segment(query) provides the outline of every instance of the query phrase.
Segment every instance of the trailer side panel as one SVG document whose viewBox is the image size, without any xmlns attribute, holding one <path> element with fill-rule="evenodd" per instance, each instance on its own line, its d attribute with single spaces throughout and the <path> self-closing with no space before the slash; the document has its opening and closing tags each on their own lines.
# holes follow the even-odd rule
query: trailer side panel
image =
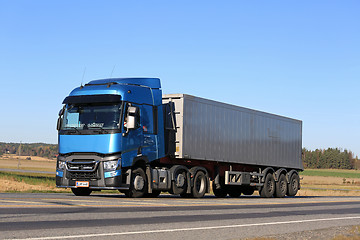
<svg viewBox="0 0 360 240">
<path fill-rule="evenodd" d="M 302 140 L 302 122 L 298 120 L 227 104 L 183 94 L 171 94 L 163 96 L 163 103 L 171 101 L 175 103 L 175 112 L 177 128 L 176 137 L 176 150 L 175 157 L 180 158 L 216 161 L 220 162 L 291 168 L 298 169 L 303 169 L 301 158 Z"/>
</svg>

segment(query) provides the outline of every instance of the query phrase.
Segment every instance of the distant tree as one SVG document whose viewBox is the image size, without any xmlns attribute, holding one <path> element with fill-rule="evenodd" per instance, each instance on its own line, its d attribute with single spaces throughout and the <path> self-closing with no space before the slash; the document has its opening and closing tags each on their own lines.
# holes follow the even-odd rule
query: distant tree
<svg viewBox="0 0 360 240">
<path fill-rule="evenodd" d="M 346 169 L 360 169 L 358 157 L 354 158 L 354 157 L 351 151 L 345 150 L 343 151 L 337 148 L 329 148 L 325 150 L 321 149 L 317 149 L 313 151 L 303 148 L 302 152 L 302 156 L 303 162 L 305 168 L 323 168 Z"/>
</svg>

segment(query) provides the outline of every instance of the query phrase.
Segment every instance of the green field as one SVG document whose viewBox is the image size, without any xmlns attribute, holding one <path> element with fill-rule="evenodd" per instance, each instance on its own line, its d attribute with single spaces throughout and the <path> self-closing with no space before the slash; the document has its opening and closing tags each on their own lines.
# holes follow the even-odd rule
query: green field
<svg viewBox="0 0 360 240">
<path fill-rule="evenodd" d="M 304 171 L 300 173 L 300 175 L 305 176 L 317 176 L 332 177 L 351 178 L 360 178 L 360 171 L 358 170 L 351 170 L 333 169 L 305 169 Z"/>
</svg>

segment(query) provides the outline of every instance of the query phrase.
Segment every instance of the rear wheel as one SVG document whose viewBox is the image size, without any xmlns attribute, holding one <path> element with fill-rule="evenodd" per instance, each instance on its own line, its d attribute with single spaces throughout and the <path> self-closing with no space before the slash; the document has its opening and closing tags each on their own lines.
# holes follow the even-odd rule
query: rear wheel
<svg viewBox="0 0 360 240">
<path fill-rule="evenodd" d="M 89 196 L 91 194 L 92 190 L 88 188 L 71 188 L 71 189 L 74 194 L 74 195 L 79 196 Z"/>
<path fill-rule="evenodd" d="M 140 198 L 145 196 L 145 194 L 147 194 L 148 185 L 146 175 L 143 169 L 141 168 L 137 168 L 132 171 L 131 183 L 130 184 L 130 189 L 127 195 L 130 197 L 135 198 Z"/>
<path fill-rule="evenodd" d="M 291 175 L 289 185 L 288 183 L 287 195 L 290 196 L 295 196 L 297 193 L 300 185 L 300 181 L 299 177 L 297 173 L 295 173 Z"/>
<path fill-rule="evenodd" d="M 281 174 L 276 185 L 275 197 L 281 198 L 285 197 L 285 196 L 287 192 L 287 183 L 286 178 L 284 174 Z"/>
<path fill-rule="evenodd" d="M 205 195 L 206 191 L 207 182 L 206 177 L 206 176 L 202 171 L 198 171 L 195 176 L 194 179 L 194 185 L 192 188 L 192 193 L 193 197 L 197 198 L 201 198 Z"/>
<path fill-rule="evenodd" d="M 186 192 L 187 188 L 187 175 L 186 171 L 182 170 L 180 170 L 175 173 L 175 178 L 173 182 L 172 183 L 172 193 L 176 195 L 182 194 Z"/>
<path fill-rule="evenodd" d="M 269 198 L 273 197 L 275 190 L 275 181 L 272 173 L 268 173 L 265 178 L 265 181 L 263 186 L 260 190 L 260 196 L 264 198 Z"/>
</svg>

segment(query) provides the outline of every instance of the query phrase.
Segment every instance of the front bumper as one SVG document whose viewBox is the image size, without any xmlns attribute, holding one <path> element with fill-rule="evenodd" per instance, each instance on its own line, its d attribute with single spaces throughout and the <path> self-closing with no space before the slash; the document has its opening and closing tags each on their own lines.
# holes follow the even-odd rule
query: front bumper
<svg viewBox="0 0 360 240">
<path fill-rule="evenodd" d="M 116 170 L 112 171 L 106 171 L 105 172 L 103 162 L 108 161 L 116 160 L 120 158 L 120 154 L 108 156 L 100 156 L 96 154 L 73 154 L 66 156 L 59 156 L 58 160 L 66 162 L 65 168 L 61 169 L 57 169 L 56 174 L 56 186 L 60 188 L 76 188 L 76 181 L 85 181 L 89 183 L 89 188 L 96 190 L 125 190 L 129 189 L 129 185 L 124 183 L 123 179 L 127 179 L 126 178 L 127 173 L 121 173 L 121 163 Z"/>
</svg>

